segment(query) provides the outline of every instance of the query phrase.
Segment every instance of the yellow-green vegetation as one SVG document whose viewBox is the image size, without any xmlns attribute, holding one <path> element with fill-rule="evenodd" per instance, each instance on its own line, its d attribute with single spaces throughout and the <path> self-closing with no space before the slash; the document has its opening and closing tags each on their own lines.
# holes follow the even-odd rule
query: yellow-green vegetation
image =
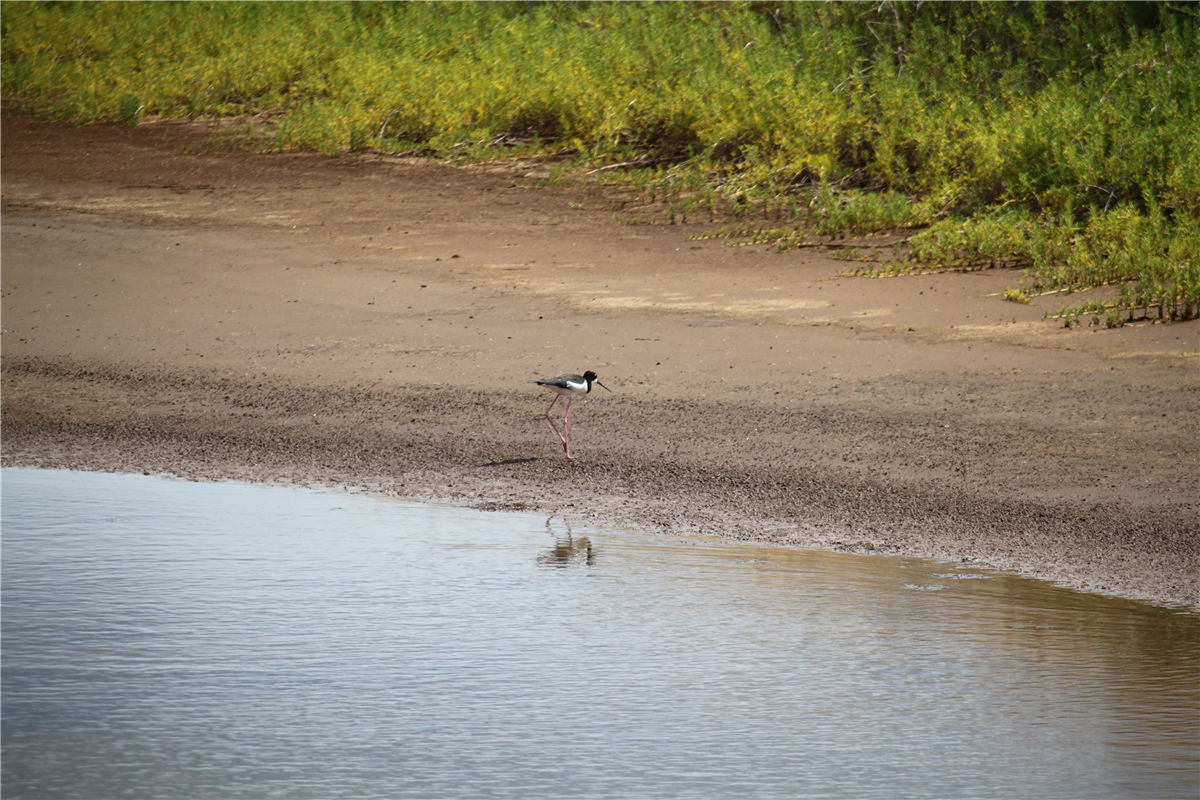
<svg viewBox="0 0 1200 800">
<path fill-rule="evenodd" d="M 256 144 L 334 153 L 365 148 L 479 158 L 520 151 L 571 154 L 573 169 L 625 181 L 669 204 L 672 218 L 719 211 L 737 217 L 736 230 L 792 245 L 811 232 L 833 236 L 899 229 L 912 233 L 888 271 L 1004 266 L 1028 271 L 1015 300 L 1105 285 L 1117 287 L 1113 299 L 1058 311 L 1069 324 L 1088 314 L 1111 325 L 1137 318 L 1185 319 L 1200 316 L 1200 22 L 1196 6 L 1184 3 L 884 3 L 4 3 L 2 92 L 8 106 L 47 118 L 135 123 L 143 117 L 267 115 L 273 122 Z"/>
</svg>

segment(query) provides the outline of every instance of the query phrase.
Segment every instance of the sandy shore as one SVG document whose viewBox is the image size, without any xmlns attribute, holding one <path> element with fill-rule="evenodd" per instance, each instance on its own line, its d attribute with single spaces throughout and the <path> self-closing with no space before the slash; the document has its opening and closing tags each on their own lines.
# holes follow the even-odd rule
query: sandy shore
<svg viewBox="0 0 1200 800">
<path fill-rule="evenodd" d="M 1200 324 L 1143 325 L 1114 330 L 1066 330 L 1040 316 L 1060 298 L 1017 306 L 994 295 L 1020 278 L 999 271 L 879 280 L 842 277 L 845 266 L 822 247 L 787 251 L 701 238 L 707 224 L 672 225 L 618 189 L 542 185 L 547 163 L 459 169 L 415 160 L 218 151 L 204 125 L 39 126 L 7 115 L 3 121 L 3 463 L 349 486 L 489 508 L 569 512 L 592 522 L 851 550 L 972 560 L 1099 591 L 1193 607 L 1200 601 Z M 572 407 L 572 463 L 541 416 L 550 399 L 526 380 L 592 368 L 610 388 Z"/>
</svg>

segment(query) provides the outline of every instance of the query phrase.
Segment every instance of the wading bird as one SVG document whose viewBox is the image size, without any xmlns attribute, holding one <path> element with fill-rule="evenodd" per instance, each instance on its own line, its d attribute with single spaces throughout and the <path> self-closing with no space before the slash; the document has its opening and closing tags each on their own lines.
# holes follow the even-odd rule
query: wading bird
<svg viewBox="0 0 1200 800">
<path fill-rule="evenodd" d="M 565 374 L 552 379 L 539 379 L 529 381 L 550 390 L 556 394 L 551 404 L 547 409 L 544 415 L 562 443 L 567 459 L 571 459 L 569 447 L 568 420 L 571 403 L 574 397 L 587 394 L 591 391 L 593 384 L 598 385 L 610 391 L 607 387 L 600 383 L 595 372 L 588 370 L 583 375 Z M 550 416 L 550 412 L 561 396 L 567 396 L 567 404 L 563 419 L 563 427 L 561 433 Z"/>
</svg>

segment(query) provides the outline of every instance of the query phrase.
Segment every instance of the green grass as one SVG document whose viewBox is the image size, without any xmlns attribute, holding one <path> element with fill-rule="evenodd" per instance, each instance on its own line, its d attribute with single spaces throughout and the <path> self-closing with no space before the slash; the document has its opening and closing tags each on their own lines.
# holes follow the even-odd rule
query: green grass
<svg viewBox="0 0 1200 800">
<path fill-rule="evenodd" d="M 999 267 L 1027 270 L 1017 297 L 1111 285 L 1120 288 L 1102 308 L 1077 303 L 1058 312 L 1070 324 L 1086 316 L 1114 325 L 1136 318 L 1188 319 L 1200 316 L 1197 233 L 1200 210 L 1200 19 L 1195 5 L 1179 3 L 882 3 L 403 3 L 5 3 L 2 15 L 2 89 L 7 106 L 45 118 L 134 123 L 149 117 L 261 116 L 271 123 L 239 138 L 269 149 L 311 149 L 331 154 L 364 149 L 477 159 L 534 153 L 569 154 L 574 172 L 621 180 L 664 203 L 675 221 L 733 217 L 734 230 L 790 246 L 813 234 L 837 237 L 900 229 L 913 234 L 889 271 Z"/>
</svg>

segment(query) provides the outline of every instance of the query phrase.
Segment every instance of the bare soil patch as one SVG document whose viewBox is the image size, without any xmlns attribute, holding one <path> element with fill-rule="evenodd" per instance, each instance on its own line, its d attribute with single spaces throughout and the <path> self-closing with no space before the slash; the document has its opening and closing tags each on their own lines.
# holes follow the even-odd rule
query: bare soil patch
<svg viewBox="0 0 1200 800">
<path fill-rule="evenodd" d="M 1200 597 L 1200 463 L 1200 324 L 1142 325 L 1115 330 L 1066 330 L 1040 316 L 1054 298 L 1023 307 L 995 296 L 1019 276 L 1000 271 L 876 280 L 842 277 L 846 265 L 818 248 L 788 251 L 690 237 L 707 226 L 666 224 L 625 192 L 593 186 L 546 186 L 539 162 L 458 168 L 410 159 L 212 151 L 204 124 L 154 123 L 138 127 L 41 125 L 6 114 L 3 123 L 3 462 L 347 486 L 484 507 L 560 511 L 598 522 L 843 549 L 975 560 L 1102 591 L 1193 606 Z M 613 390 L 574 404 L 570 463 L 541 415 L 550 400 L 526 380 L 593 368 Z"/>
</svg>

